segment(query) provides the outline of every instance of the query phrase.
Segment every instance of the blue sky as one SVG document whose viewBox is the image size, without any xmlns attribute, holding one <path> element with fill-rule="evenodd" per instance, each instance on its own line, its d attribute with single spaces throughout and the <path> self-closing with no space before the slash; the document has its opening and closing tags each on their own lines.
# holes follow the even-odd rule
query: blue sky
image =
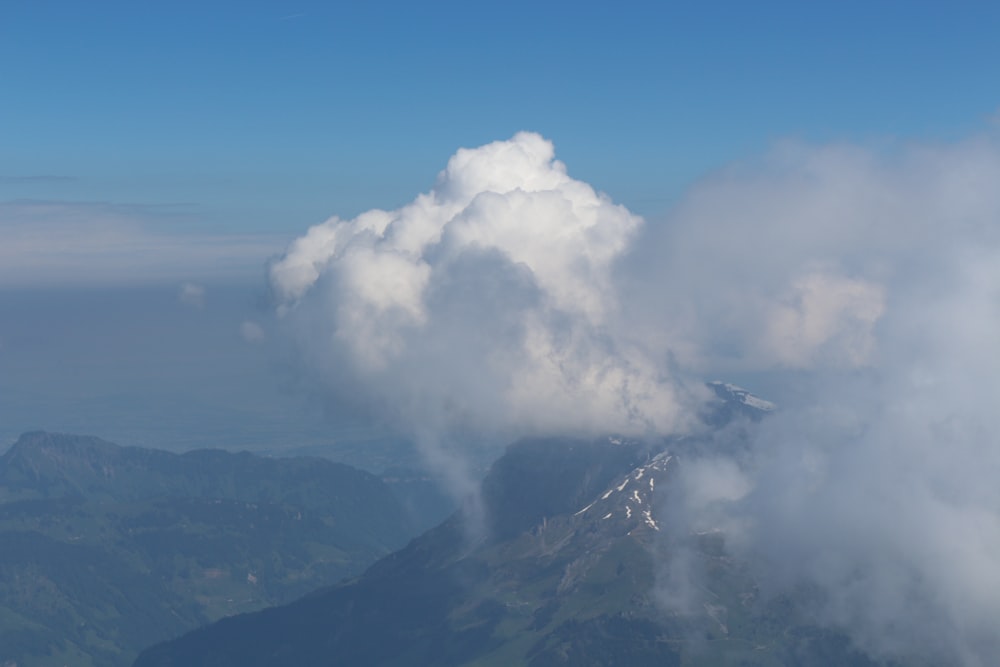
<svg viewBox="0 0 1000 667">
<path fill-rule="evenodd" d="M 1000 14 L 986 2 L 950 7 L 920 2 L 820 3 L 543 3 L 97 2 L 14 2 L 4 3 L 0 25 L 0 68 L 5 100 L 0 110 L 0 200 L 33 199 L 158 206 L 147 214 L 175 231 L 292 234 L 332 214 L 351 215 L 375 206 L 391 209 L 427 189 L 453 149 L 509 137 L 520 129 L 536 130 L 552 140 L 572 173 L 644 215 L 663 212 L 691 180 L 727 162 L 762 151 L 777 139 L 881 141 L 960 136 L 982 126 L 1000 105 L 995 84 Z"/>
<path fill-rule="evenodd" d="M 372 207 L 394 209 L 429 188 L 454 151 L 533 130 L 551 139 L 570 173 L 654 222 L 667 214 L 691 183 L 734 161 L 753 159 L 787 138 L 814 144 L 848 142 L 890 151 L 910 141 L 945 142 L 995 130 L 1000 102 L 996 65 L 1000 60 L 1000 10 L 988 3 L 870 2 L 550 3 L 78 2 L 9 0 L 0 5 L 0 428 L 0 441 L 28 428 L 65 428 L 167 445 L 169 438 L 122 428 L 107 411 L 124 391 L 150 415 L 166 391 L 191 403 L 190 386 L 216 407 L 260 386 L 242 405 L 285 405 L 254 342 L 238 335 L 243 324 L 264 321 L 265 263 L 308 227 L 336 214 L 348 218 Z M 182 303 L 185 282 L 205 290 L 204 304 Z M 67 301 L 83 303 L 68 328 L 63 317 Z M 205 373 L 206 354 L 220 365 L 218 373 Z M 323 419 L 315 417 L 299 430 L 319 429 Z M 160 415 L 157 434 L 169 428 L 169 415 Z M 20 390 L 30 378 L 32 405 Z M 148 289 L 140 299 L 119 289 Z"/>
</svg>

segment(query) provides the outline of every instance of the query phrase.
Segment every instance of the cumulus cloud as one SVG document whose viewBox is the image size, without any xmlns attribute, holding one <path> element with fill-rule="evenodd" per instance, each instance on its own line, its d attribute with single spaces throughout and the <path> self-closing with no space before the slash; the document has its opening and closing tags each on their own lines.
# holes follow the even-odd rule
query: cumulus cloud
<svg viewBox="0 0 1000 667">
<path fill-rule="evenodd" d="M 278 240 L 263 236 L 178 233 L 170 230 L 169 218 L 161 208 L 88 202 L 16 200 L 0 203 L 0 286 L 11 287 L 70 284 L 101 285 L 147 283 L 167 283 L 193 277 L 230 277 L 251 275 L 282 247 Z"/>
<path fill-rule="evenodd" d="M 306 351 L 336 386 L 346 385 L 394 413 L 405 428 L 439 434 L 470 426 L 481 433 L 523 434 L 527 433 L 613 431 L 628 433 L 666 432 L 684 427 L 686 393 L 668 371 L 665 357 L 616 335 L 619 302 L 612 271 L 643 221 L 584 183 L 570 177 L 548 141 L 535 134 L 521 133 L 509 140 L 455 153 L 431 190 L 397 211 L 372 210 L 348 221 L 335 217 L 307 231 L 270 270 L 282 317 L 291 323 Z"/>
</svg>

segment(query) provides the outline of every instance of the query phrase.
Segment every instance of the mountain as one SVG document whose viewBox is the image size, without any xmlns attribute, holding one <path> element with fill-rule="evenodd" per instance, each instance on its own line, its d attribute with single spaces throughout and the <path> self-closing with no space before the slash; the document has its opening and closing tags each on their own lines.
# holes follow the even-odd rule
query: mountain
<svg viewBox="0 0 1000 667">
<path fill-rule="evenodd" d="M 703 416 L 703 420 L 710 425 L 719 426 L 732 423 L 742 418 L 748 419 L 752 422 L 758 422 L 767 415 L 778 408 L 775 404 L 751 393 L 747 390 L 734 384 L 720 381 L 707 382 L 707 387 L 713 391 L 717 400 L 708 404 L 707 412 Z"/>
<path fill-rule="evenodd" d="M 480 509 L 458 514 L 372 566 L 363 575 L 282 606 L 228 618 L 142 652 L 134 667 L 258 667 L 288 665 L 448 666 L 663 665 L 872 665 L 841 636 L 806 624 L 792 599 L 762 600 L 744 568 L 727 557 L 722 534 L 669 536 L 667 497 L 663 495 L 682 462 L 671 452 L 685 448 L 671 442 L 646 443 L 613 437 L 589 441 L 558 439 L 524 441 L 509 448 L 483 482 Z M 682 606 L 662 584 L 666 567 L 682 554 L 696 561 L 705 578 L 689 588 Z"/>
<path fill-rule="evenodd" d="M 199 450 L 183 454 L 115 445 L 97 438 L 36 432 L 24 434 L 0 459 L 0 661 L 0 665 L 128 665 L 141 648 L 225 616 L 283 603 L 357 573 L 406 542 L 414 531 L 394 493 L 374 475 L 322 459 L 269 459 L 214 450 Z"/>
</svg>

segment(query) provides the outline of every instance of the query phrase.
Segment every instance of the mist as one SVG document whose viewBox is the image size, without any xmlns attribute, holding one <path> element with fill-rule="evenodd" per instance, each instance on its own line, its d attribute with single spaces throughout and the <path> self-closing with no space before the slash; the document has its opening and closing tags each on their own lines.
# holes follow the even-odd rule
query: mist
<svg viewBox="0 0 1000 667">
<path fill-rule="evenodd" d="M 656 248 L 668 252 L 670 261 L 648 265 L 641 280 L 685 281 L 686 291 L 669 291 L 659 313 L 639 302 L 635 316 L 649 325 L 648 336 L 668 334 L 692 344 L 683 353 L 689 366 L 725 376 L 743 374 L 775 389 L 782 408 L 755 428 L 747 455 L 736 456 L 708 445 L 683 467 L 671 514 L 686 531 L 722 531 L 729 550 L 751 566 L 764 598 L 807 588 L 815 593 L 807 611 L 816 622 L 845 631 L 858 647 L 879 658 L 919 658 L 934 664 L 991 665 L 997 652 L 996 618 L 1000 617 L 1000 420 L 996 408 L 1000 331 L 1000 148 L 991 138 L 975 138 L 949 145 L 902 145 L 887 153 L 848 146 L 781 146 L 760 161 L 724 169 L 696 187 L 662 230 Z M 683 582 L 698 579 L 694 564 L 688 572 L 667 569 L 663 586 L 683 597 Z"/>
<path fill-rule="evenodd" d="M 279 354 L 269 346 L 267 314 L 260 284 L 191 281 L 155 285 L 65 285 L 3 286 L 0 295 L 0 447 L 14 441 L 21 432 L 39 430 L 97 435 L 121 443 L 182 451 L 197 447 L 221 447 L 261 451 L 282 449 L 336 441 L 341 432 L 297 390 L 292 373 L 284 373 Z"/>
</svg>

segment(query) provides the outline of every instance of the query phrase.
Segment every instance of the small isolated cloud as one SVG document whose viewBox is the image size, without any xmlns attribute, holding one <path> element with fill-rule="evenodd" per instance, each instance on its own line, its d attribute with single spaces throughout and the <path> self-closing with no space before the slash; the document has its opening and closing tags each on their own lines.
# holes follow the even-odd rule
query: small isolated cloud
<svg viewBox="0 0 1000 667">
<path fill-rule="evenodd" d="M 206 291 L 204 286 L 197 284 L 188 282 L 182 284 L 179 290 L 178 297 L 179 302 L 185 305 L 200 309 L 205 307 L 205 303 Z"/>
<path fill-rule="evenodd" d="M 241 323 L 239 330 L 241 336 L 247 343 L 258 343 L 266 339 L 266 334 L 263 328 L 258 323 L 248 320 Z"/>
</svg>

